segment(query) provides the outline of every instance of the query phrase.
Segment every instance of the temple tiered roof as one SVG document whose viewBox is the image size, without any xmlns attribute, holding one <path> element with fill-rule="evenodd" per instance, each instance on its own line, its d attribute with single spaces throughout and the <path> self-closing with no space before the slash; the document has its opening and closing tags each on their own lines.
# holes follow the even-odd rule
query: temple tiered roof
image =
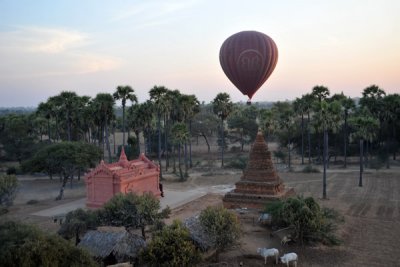
<svg viewBox="0 0 400 267">
<path fill-rule="evenodd" d="M 246 168 L 244 171 L 240 181 L 235 184 L 235 189 L 225 195 L 223 201 L 226 208 L 264 208 L 265 203 L 291 195 L 295 195 L 293 189 L 285 190 L 285 186 L 276 171 L 272 162 L 271 153 L 268 149 L 267 143 L 265 142 L 263 134 L 259 130 L 254 143 L 250 151 L 249 160 Z"/>
</svg>

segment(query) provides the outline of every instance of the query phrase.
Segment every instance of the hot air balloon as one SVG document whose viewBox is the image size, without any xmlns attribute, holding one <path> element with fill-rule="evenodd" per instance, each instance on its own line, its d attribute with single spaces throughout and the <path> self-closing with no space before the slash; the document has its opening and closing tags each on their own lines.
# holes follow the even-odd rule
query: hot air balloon
<svg viewBox="0 0 400 267">
<path fill-rule="evenodd" d="M 255 31 L 242 31 L 231 36 L 225 40 L 221 47 L 219 57 L 221 66 L 224 72 L 231 82 L 245 95 L 249 97 L 248 103 L 250 103 L 251 99 L 256 92 L 264 83 L 269 77 L 273 71 L 277 63 L 278 56 L 278 52 L 276 44 L 270 37 L 263 33 Z"/>
</svg>

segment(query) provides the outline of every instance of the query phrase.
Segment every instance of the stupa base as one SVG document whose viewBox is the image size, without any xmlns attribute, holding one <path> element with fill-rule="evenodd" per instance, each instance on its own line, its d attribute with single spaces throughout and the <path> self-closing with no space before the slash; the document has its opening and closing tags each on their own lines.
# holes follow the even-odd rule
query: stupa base
<svg viewBox="0 0 400 267">
<path fill-rule="evenodd" d="M 262 210 L 265 208 L 266 204 L 293 196 L 295 196 L 295 192 L 293 188 L 289 188 L 283 192 L 275 195 L 255 194 L 237 193 L 233 190 L 225 195 L 223 199 L 223 206 L 228 209 L 244 209 L 242 208 Z"/>
</svg>

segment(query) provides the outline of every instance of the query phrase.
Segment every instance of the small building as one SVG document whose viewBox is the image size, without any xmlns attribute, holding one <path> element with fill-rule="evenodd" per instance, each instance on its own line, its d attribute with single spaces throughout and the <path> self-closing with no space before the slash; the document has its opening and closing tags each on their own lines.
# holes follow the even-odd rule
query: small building
<svg viewBox="0 0 400 267">
<path fill-rule="evenodd" d="M 94 169 L 85 175 L 87 195 L 86 205 L 90 208 L 96 208 L 100 207 L 118 193 L 126 194 L 132 192 L 140 195 L 146 192 L 151 192 L 154 196 L 159 197 L 162 195 L 162 191 L 159 179 L 160 170 L 158 165 L 151 161 L 143 154 L 140 155 L 138 159 L 128 161 L 123 148 L 118 162 L 108 164 L 103 161 Z"/>
<path fill-rule="evenodd" d="M 127 262 L 134 262 L 138 257 L 141 249 L 145 248 L 146 244 L 145 240 L 141 237 L 128 232 L 124 229 L 115 227 L 104 227 L 97 230 L 88 231 L 84 236 L 78 245 L 78 247 L 86 249 L 89 253 L 97 262 L 101 263 L 105 266 L 118 263 Z"/>
</svg>

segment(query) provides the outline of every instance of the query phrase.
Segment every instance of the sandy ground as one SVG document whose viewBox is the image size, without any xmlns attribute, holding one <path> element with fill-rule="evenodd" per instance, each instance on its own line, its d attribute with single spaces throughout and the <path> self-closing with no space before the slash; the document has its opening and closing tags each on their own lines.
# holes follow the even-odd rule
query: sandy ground
<svg viewBox="0 0 400 267">
<path fill-rule="evenodd" d="M 221 255 L 221 261 L 227 263 L 221 266 L 275 266 L 271 259 L 264 265 L 264 261 L 256 252 L 257 247 L 276 247 L 283 253 L 293 251 L 299 254 L 299 266 L 400 266 L 400 166 L 396 166 L 378 171 L 367 169 L 364 175 L 364 187 L 358 187 L 358 166 L 352 165 L 345 169 L 332 165 L 328 172 L 327 190 L 328 200 L 322 200 L 322 173 L 287 172 L 283 167 L 278 165 L 279 173 L 287 187 L 293 187 L 298 194 L 315 197 L 321 205 L 334 208 L 344 216 L 345 221 L 340 227 L 338 233 L 343 242 L 341 246 L 331 247 L 322 246 L 312 247 L 304 247 L 294 244 L 282 247 L 278 237 L 270 237 L 270 230 L 256 222 L 258 213 L 239 214 L 243 230 L 243 236 L 237 246 Z M 173 209 L 170 221 L 174 219 L 184 219 L 198 213 L 209 205 L 221 205 L 223 195 L 232 188 L 239 179 L 242 171 L 218 168 L 217 156 L 213 153 L 208 156 L 203 154 L 194 159 L 196 167 L 191 170 L 189 179 L 185 182 L 179 182 L 176 175 L 169 173 L 164 174 L 164 188 L 168 193 L 162 203 L 171 205 Z M 67 187 L 64 194 L 65 198 L 60 201 L 55 201 L 60 184 L 58 179 L 50 180 L 45 177 L 20 176 L 21 186 L 14 204 L 7 215 L 0 217 L 1 220 L 11 218 L 34 224 L 49 232 L 56 232 L 59 227 L 49 216 L 69 206 L 74 206 L 85 197 L 85 189 L 83 181 L 75 181 L 72 188 Z M 25 204 L 30 200 L 36 200 L 37 204 Z M 294 170 L 298 170 L 302 167 L 297 165 Z M 45 210 L 54 212 L 42 214 Z M 201 266 L 218 266 L 205 264 Z M 299 158 L 294 159 L 299 163 Z"/>
</svg>

